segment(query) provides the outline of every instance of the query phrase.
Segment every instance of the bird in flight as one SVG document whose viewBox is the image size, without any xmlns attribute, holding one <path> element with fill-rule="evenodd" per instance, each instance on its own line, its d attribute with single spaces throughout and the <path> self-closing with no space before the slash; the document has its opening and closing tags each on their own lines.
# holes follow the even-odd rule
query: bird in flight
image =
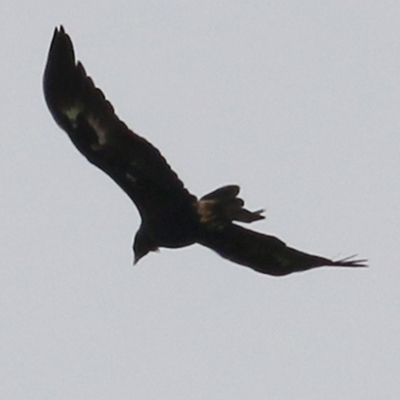
<svg viewBox="0 0 400 400">
<path fill-rule="evenodd" d="M 125 192 L 135 204 L 141 216 L 141 225 L 135 236 L 133 247 L 135 263 L 148 253 L 161 247 L 178 248 L 198 243 L 213 250 L 226 259 L 265 274 L 280 276 L 324 266 L 349 267 L 364 267 L 366 261 L 350 257 L 336 261 L 302 252 L 289 247 L 278 238 L 247 229 L 235 222 L 249 223 L 263 219 L 262 210 L 250 211 L 244 208 L 244 201 L 238 197 L 239 189 L 237 185 L 224 186 L 204 196 L 199 199 L 188 191 L 158 150 L 146 140 L 131 130 L 117 117 L 111 104 L 86 73 L 82 63 L 76 62 L 72 41 L 62 26 L 55 30 L 49 52 L 43 80 L 44 93 L 47 105 L 57 124 L 66 132 L 77 149 L 93 164 L 110 176 Z"/>
</svg>

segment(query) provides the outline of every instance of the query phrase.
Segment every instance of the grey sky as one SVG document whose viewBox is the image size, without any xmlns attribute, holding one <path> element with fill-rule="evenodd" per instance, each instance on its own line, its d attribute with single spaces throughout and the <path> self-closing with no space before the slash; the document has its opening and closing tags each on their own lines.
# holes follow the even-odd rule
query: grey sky
<svg viewBox="0 0 400 400">
<path fill-rule="evenodd" d="M 400 270 L 398 263 L 400 228 L 400 73 L 400 6 L 394 2 L 336 1 L 182 1 L 115 1 L 106 3 L 58 0 L 37 2 L 22 0 L 0 6 L 2 144 L 0 150 L 1 289 L 0 294 L 0 398 L 32 400 L 61 399 L 256 399 L 315 400 L 399 398 Z M 157 146 L 191 191 L 199 196 L 227 183 L 239 183 L 249 209 L 267 208 L 267 220 L 252 225 L 257 230 L 274 234 L 295 248 L 334 258 L 355 254 L 369 259 L 369 270 L 322 269 L 275 279 L 235 265 L 199 246 L 149 255 L 132 268 L 132 238 L 139 224 L 138 213 L 125 194 L 105 175 L 92 166 L 76 151 L 65 133 L 56 126 L 44 104 L 41 86 L 43 69 L 54 27 L 62 23 L 73 39 L 78 58 L 114 105 L 118 114 L 129 126 Z"/>
</svg>

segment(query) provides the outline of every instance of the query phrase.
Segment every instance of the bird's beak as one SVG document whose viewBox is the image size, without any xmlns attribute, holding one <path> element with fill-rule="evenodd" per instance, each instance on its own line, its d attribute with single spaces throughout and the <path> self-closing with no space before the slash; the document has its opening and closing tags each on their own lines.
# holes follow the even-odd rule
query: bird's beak
<svg viewBox="0 0 400 400">
<path fill-rule="evenodd" d="M 134 258 L 133 265 L 136 265 L 138 262 L 142 257 L 143 256 L 139 256 L 135 254 L 134 253 Z"/>
</svg>

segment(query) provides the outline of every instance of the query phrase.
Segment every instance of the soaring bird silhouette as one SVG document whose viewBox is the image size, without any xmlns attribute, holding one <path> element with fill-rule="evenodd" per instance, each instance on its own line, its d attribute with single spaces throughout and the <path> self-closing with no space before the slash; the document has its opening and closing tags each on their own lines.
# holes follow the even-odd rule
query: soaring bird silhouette
<svg viewBox="0 0 400 400">
<path fill-rule="evenodd" d="M 142 221 L 133 243 L 135 263 L 144 256 L 160 247 L 177 248 L 197 243 L 210 248 L 225 258 L 265 274 L 279 276 L 323 266 L 354 267 L 365 267 L 365 260 L 357 260 L 351 257 L 335 261 L 323 257 L 307 254 L 289 247 L 278 238 L 246 229 L 232 222 L 250 223 L 264 218 L 261 211 L 250 211 L 244 208 L 244 201 L 238 197 L 239 187 L 235 185 L 224 186 L 198 199 L 187 190 L 157 149 L 144 139 L 132 131 L 116 116 L 113 107 L 100 90 L 96 87 L 80 62 L 76 62 L 72 42 L 61 25 L 55 32 L 51 43 L 43 82 L 45 98 L 49 109 L 58 125 L 66 132 L 79 151 L 92 163 L 109 175 L 126 193 L 137 206 Z"/>
</svg>

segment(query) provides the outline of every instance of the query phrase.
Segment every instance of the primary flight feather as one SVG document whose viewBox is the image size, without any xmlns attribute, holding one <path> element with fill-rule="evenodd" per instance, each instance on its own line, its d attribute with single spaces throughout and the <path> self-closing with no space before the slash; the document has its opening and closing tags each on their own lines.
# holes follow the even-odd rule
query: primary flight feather
<svg viewBox="0 0 400 400">
<path fill-rule="evenodd" d="M 235 185 L 224 186 L 199 199 L 188 191 L 158 150 L 147 141 L 129 129 L 116 115 L 112 106 L 101 91 L 96 87 L 80 62 L 76 62 L 72 42 L 61 26 L 56 29 L 51 43 L 43 81 L 44 92 L 47 105 L 56 122 L 69 136 L 76 147 L 88 160 L 106 173 L 121 187 L 137 206 L 142 220 L 133 245 L 136 262 L 151 251 L 156 251 L 159 247 L 178 248 L 198 243 L 212 249 L 225 258 L 263 273 L 278 276 L 323 266 L 354 267 L 365 267 L 365 260 L 345 259 L 334 261 L 323 257 L 307 254 L 291 248 L 275 237 L 246 229 L 233 221 L 248 223 L 264 218 L 261 211 L 250 211 L 244 208 L 244 201 L 238 197 L 239 187 Z"/>
</svg>

